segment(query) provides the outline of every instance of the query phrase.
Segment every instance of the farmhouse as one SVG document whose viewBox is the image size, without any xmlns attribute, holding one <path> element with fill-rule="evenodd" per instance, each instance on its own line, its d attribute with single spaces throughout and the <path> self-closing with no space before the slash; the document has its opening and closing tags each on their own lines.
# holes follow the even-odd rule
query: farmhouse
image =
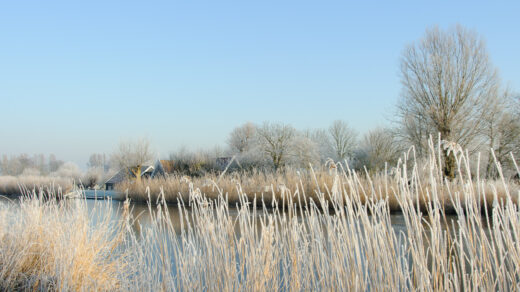
<svg viewBox="0 0 520 292">
<path fill-rule="evenodd" d="M 233 157 L 217 157 L 215 160 L 215 164 L 217 169 L 221 171 L 223 171 L 227 168 L 234 169 L 242 167 L 240 165 L 240 164 L 235 156 L 231 156 Z"/>
<path fill-rule="evenodd" d="M 152 178 L 161 177 L 165 177 L 173 173 L 174 173 L 174 161 L 172 160 L 157 160 L 154 166 L 154 169 L 151 175 Z"/>
<path fill-rule="evenodd" d="M 108 190 L 112 190 L 114 189 L 114 185 L 123 181 L 130 178 L 135 178 L 135 174 L 131 171 L 131 168 L 124 168 L 115 174 L 105 182 L 105 189 Z M 152 173 L 153 173 L 154 167 L 152 166 L 141 166 L 141 178 L 146 178 L 151 177 Z"/>
</svg>

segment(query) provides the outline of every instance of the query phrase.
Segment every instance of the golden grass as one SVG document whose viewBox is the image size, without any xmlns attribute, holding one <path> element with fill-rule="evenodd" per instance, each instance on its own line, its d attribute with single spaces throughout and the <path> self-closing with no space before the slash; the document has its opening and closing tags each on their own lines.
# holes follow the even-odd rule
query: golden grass
<svg viewBox="0 0 520 292">
<path fill-rule="evenodd" d="M 190 191 L 198 190 L 208 198 L 215 199 L 222 193 L 233 207 L 239 200 L 239 194 L 245 194 L 251 203 L 256 197 L 256 203 L 271 206 L 274 201 L 282 201 L 285 192 L 295 193 L 297 191 L 308 199 L 317 202 L 319 192 L 324 193 L 325 199 L 330 202 L 332 192 L 339 189 L 348 196 L 356 193 L 363 204 L 372 200 L 388 199 L 388 205 L 391 211 L 400 211 L 401 207 L 397 198 L 402 190 L 399 188 L 405 188 L 407 192 L 413 192 L 416 200 L 422 210 L 425 210 L 431 199 L 431 190 L 435 189 L 439 196 L 439 200 L 447 213 L 454 213 L 454 205 L 448 194 L 459 195 L 467 191 L 467 182 L 461 179 L 448 181 L 436 178 L 432 181 L 426 177 L 415 175 L 411 177 L 401 174 L 386 175 L 382 174 L 369 175 L 365 173 L 360 174 L 353 171 L 340 169 L 339 173 L 322 170 L 299 171 L 291 169 L 287 169 L 282 172 L 273 173 L 249 172 L 226 174 L 222 176 L 211 174 L 201 177 L 192 177 L 173 175 L 166 178 L 144 179 L 139 183 L 132 181 L 126 181 L 118 185 L 119 199 L 124 200 L 127 195 L 132 201 L 157 203 L 160 194 L 164 195 L 164 199 L 170 203 L 177 203 L 180 199 L 184 201 L 189 200 Z M 486 197 L 480 198 L 480 204 L 486 203 L 490 206 L 495 199 L 504 200 L 508 191 L 515 193 L 520 189 L 517 184 L 495 180 L 471 181 L 472 193 L 477 193 L 480 188 L 485 188 Z M 408 181 L 406 185 L 399 185 L 399 181 L 404 179 Z"/>
<path fill-rule="evenodd" d="M 23 197 L 19 203 L 0 204 L 0 290 L 58 290 L 62 291 L 75 290 L 112 290 L 120 287 L 119 269 L 127 269 L 123 256 L 114 252 L 122 243 L 122 236 L 121 223 L 115 222 L 110 222 L 110 216 L 102 215 L 95 220 L 99 222 L 94 226 L 93 221 L 87 213 L 84 200 L 69 201 L 41 200 L 38 195 L 34 194 L 29 197 Z"/>
</svg>

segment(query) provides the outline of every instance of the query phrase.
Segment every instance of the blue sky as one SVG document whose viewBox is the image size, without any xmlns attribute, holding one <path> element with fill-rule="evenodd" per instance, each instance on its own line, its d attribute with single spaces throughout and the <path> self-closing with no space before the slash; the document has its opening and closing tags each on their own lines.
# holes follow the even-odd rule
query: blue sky
<svg viewBox="0 0 520 292">
<path fill-rule="evenodd" d="M 516 91 L 520 91 L 520 22 L 518 1 L 438 1 L 336 1 L 141 1 L 1 1 L 0 6 L 0 154 L 37 153 L 55 153 L 59 158 L 85 164 L 90 153 L 110 153 L 121 139 L 148 137 L 159 156 L 164 156 L 182 146 L 195 149 L 224 145 L 228 133 L 236 126 L 248 121 L 258 123 L 269 121 L 289 123 L 299 129 L 327 127 L 333 120 L 342 119 L 362 133 L 374 127 L 388 124 L 400 92 L 398 72 L 399 58 L 404 46 L 420 38 L 426 29 L 434 25 L 446 28 L 459 23 L 480 33 L 486 40 L 493 63 L 499 68 L 503 81 Z"/>
</svg>

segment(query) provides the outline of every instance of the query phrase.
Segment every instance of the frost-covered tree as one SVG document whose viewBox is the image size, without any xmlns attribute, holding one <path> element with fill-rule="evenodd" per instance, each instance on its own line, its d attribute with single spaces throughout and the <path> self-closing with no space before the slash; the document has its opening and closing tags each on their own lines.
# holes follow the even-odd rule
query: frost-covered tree
<svg viewBox="0 0 520 292">
<path fill-rule="evenodd" d="M 73 179 L 77 181 L 81 178 L 81 171 L 77 165 L 78 164 L 76 164 L 72 162 L 67 162 L 63 164 L 62 164 L 57 171 L 50 174 L 52 176 L 60 177 L 65 178 L 69 178 Z"/>
<path fill-rule="evenodd" d="M 319 145 L 310 137 L 308 132 L 303 132 L 297 134 L 294 139 L 291 148 L 291 154 L 292 160 L 291 164 L 298 167 L 304 168 L 308 168 L 311 166 L 319 164 L 320 160 Z"/>
<path fill-rule="evenodd" d="M 292 126 L 279 123 L 271 123 L 265 122 L 261 127 L 257 129 L 258 137 L 258 141 L 260 149 L 264 155 L 270 159 L 275 170 L 277 170 L 285 165 L 289 161 L 294 139 L 296 135 L 296 131 Z"/>
<path fill-rule="evenodd" d="M 361 142 L 361 148 L 357 155 L 357 159 L 358 167 L 366 166 L 370 170 L 379 171 L 384 169 L 386 162 L 389 165 L 394 165 L 401 154 L 401 149 L 400 144 L 396 141 L 395 136 L 392 130 L 385 128 L 376 128 L 365 134 Z"/>
<path fill-rule="evenodd" d="M 3 155 L 0 161 L 0 170 L 3 175 L 20 175 L 27 169 L 33 169 L 28 172 L 34 173 L 34 170 L 36 170 L 41 174 L 45 174 L 56 171 L 63 163 L 63 161 L 57 160 L 54 155 L 50 154 L 48 162 L 46 164 L 45 154 L 36 154 L 32 155 L 32 157 L 24 153 L 25 154 L 13 155 L 9 157 L 7 155 Z"/>
<path fill-rule="evenodd" d="M 105 154 L 98 153 L 94 153 L 90 155 L 87 165 L 90 168 L 104 168 L 106 164 L 106 158 Z"/>
<path fill-rule="evenodd" d="M 317 160 L 321 163 L 325 163 L 327 159 L 333 157 L 333 153 L 330 146 L 330 137 L 328 131 L 324 129 L 308 129 L 301 132 L 300 134 L 308 139 L 313 143 L 319 159 Z"/>
<path fill-rule="evenodd" d="M 58 160 L 54 154 L 50 154 L 49 157 L 49 172 L 54 172 L 58 170 L 60 166 L 64 164 L 65 163 L 61 160 Z"/>
<path fill-rule="evenodd" d="M 240 154 L 245 153 L 249 151 L 256 146 L 255 143 L 257 128 L 253 123 L 248 122 L 236 128 L 231 132 L 227 141 L 232 153 L 236 154 Z"/>
<path fill-rule="evenodd" d="M 335 120 L 329 128 L 328 131 L 330 137 L 329 141 L 329 145 L 336 161 L 342 162 L 351 158 L 357 143 L 357 133 L 354 129 L 350 128 L 346 122 L 339 120 Z"/>
<path fill-rule="evenodd" d="M 480 134 L 482 123 L 482 118 L 490 103 L 490 98 L 496 95 L 498 79 L 496 71 L 490 61 L 484 41 L 477 34 L 462 27 L 458 26 L 452 29 L 444 31 L 438 28 L 428 29 L 421 40 L 406 47 L 402 54 L 401 63 L 401 81 L 403 90 L 402 99 L 398 108 L 398 113 L 401 119 L 401 123 L 405 129 L 405 137 L 419 147 L 430 134 L 434 136 L 440 133 L 442 139 L 451 143 L 455 142 L 465 149 L 474 143 Z M 449 149 L 444 149 L 444 173 L 448 178 L 453 178 L 455 174 L 455 158 L 453 154 L 449 155 Z"/>
<path fill-rule="evenodd" d="M 101 182 L 105 174 L 104 169 L 101 167 L 90 167 L 83 176 L 82 181 L 83 185 L 88 188 L 92 188 L 94 187 Z"/>
<path fill-rule="evenodd" d="M 516 157 L 519 157 L 520 151 L 520 113 L 518 110 L 518 100 L 508 91 L 494 97 L 491 105 L 486 112 L 483 118 L 483 136 L 486 142 L 486 152 L 488 152 L 488 157 L 485 172 L 486 177 L 495 177 L 498 175 L 494 158 L 490 151 L 494 152 L 497 162 L 507 169 L 512 166 L 511 153 Z"/>
</svg>

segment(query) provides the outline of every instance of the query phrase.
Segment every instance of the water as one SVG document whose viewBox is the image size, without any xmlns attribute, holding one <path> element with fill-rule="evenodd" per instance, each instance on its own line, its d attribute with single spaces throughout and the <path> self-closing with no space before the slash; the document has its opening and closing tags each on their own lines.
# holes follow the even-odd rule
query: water
<svg viewBox="0 0 520 292">
<path fill-rule="evenodd" d="M 83 192 L 87 199 L 101 199 L 112 198 L 117 197 L 117 196 L 119 193 L 113 190 L 84 190 Z"/>
<path fill-rule="evenodd" d="M 90 217 L 95 219 L 98 212 L 106 212 L 107 207 L 111 209 L 112 219 L 115 222 L 123 219 L 122 214 L 122 210 L 124 202 L 114 199 L 120 197 L 120 194 L 115 191 L 95 190 L 84 190 L 85 201 Z M 156 213 L 156 206 L 149 206 L 143 203 L 131 203 L 130 209 L 132 216 L 135 220 L 134 225 L 135 231 L 139 231 L 144 228 L 151 227 L 152 219 L 152 213 Z M 402 213 L 397 212 L 390 215 L 392 226 L 397 235 L 402 232 L 406 234 L 406 222 Z M 177 205 L 168 205 L 168 213 L 176 233 L 180 234 L 181 230 L 180 213 Z M 13 203 L 14 206 L 18 200 L 16 196 L 6 196 L 0 195 L 0 203 Z M 237 207 L 229 206 L 229 215 L 234 221 L 238 213 Z M 457 215 L 446 215 L 448 222 L 457 221 Z M 190 208 L 186 208 L 188 212 L 188 219 L 184 218 L 184 220 L 190 219 L 191 213 Z M 298 221 L 306 221 L 301 217 L 300 213 L 297 213 Z M 257 217 L 262 216 L 262 211 L 258 209 Z M 442 229 L 445 230 L 449 229 L 447 225 L 443 224 Z M 70 199 L 71 202 L 82 199 Z M 237 225 L 236 232 L 240 231 Z M 103 204 L 103 208 L 99 207 Z"/>
</svg>

